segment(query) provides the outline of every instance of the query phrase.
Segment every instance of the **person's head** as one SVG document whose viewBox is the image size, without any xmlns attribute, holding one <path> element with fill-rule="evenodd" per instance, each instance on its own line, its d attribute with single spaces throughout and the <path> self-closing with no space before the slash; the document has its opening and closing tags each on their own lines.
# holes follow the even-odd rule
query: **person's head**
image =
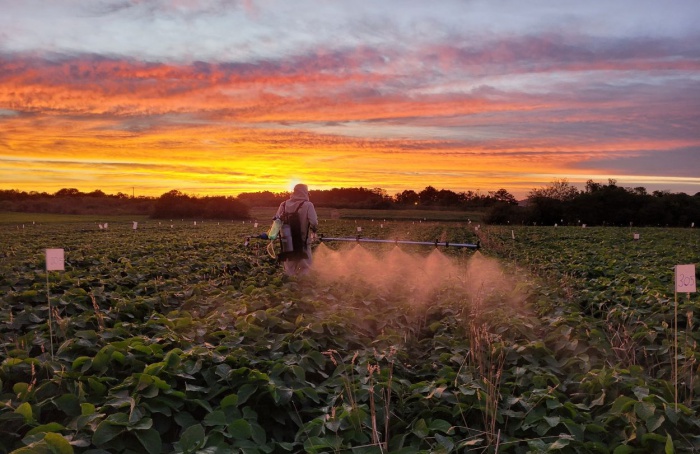
<svg viewBox="0 0 700 454">
<path fill-rule="evenodd" d="M 292 197 L 307 200 L 309 199 L 308 185 L 300 183 L 294 186 Z"/>
</svg>

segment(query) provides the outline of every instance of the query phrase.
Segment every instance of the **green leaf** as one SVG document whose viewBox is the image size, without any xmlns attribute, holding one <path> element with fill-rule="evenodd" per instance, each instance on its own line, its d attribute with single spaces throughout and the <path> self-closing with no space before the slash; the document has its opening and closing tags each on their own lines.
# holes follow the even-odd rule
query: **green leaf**
<svg viewBox="0 0 700 454">
<path fill-rule="evenodd" d="M 602 433 L 606 432 L 606 428 L 598 424 L 592 423 L 589 424 L 586 424 L 585 429 L 587 431 L 593 433 Z"/>
<path fill-rule="evenodd" d="M 662 415 L 653 415 L 645 421 L 647 428 L 648 432 L 653 432 L 657 430 L 662 425 L 666 418 Z"/>
<path fill-rule="evenodd" d="M 600 396 L 591 402 L 591 406 L 597 406 L 604 405 L 605 401 L 606 394 L 605 391 L 603 391 Z"/>
<path fill-rule="evenodd" d="M 613 413 L 620 414 L 627 411 L 632 408 L 637 401 L 621 394 L 615 401 L 612 406 L 611 411 Z"/>
<path fill-rule="evenodd" d="M 419 438 L 422 439 L 428 436 L 429 432 L 427 424 L 425 420 L 424 419 L 420 419 L 414 424 L 412 432 Z"/>
<path fill-rule="evenodd" d="M 31 429 L 27 432 L 26 436 L 33 435 L 39 433 L 50 433 L 59 432 L 65 429 L 64 426 L 56 422 L 51 422 L 51 423 L 40 425 Z"/>
<path fill-rule="evenodd" d="M 675 450 L 673 441 L 669 433 L 667 436 L 664 450 L 665 454 L 675 454 Z"/>
<path fill-rule="evenodd" d="M 542 419 L 544 419 L 548 425 L 552 428 L 556 426 L 560 423 L 560 419 L 558 416 L 550 417 L 546 416 Z"/>
<path fill-rule="evenodd" d="M 54 399 L 54 402 L 57 407 L 67 415 L 74 417 L 80 415 L 80 405 L 78 396 L 74 394 L 62 394 L 62 395 Z"/>
<path fill-rule="evenodd" d="M 229 424 L 228 419 L 225 412 L 220 410 L 215 411 L 207 414 L 202 421 L 204 425 L 209 426 L 225 426 Z"/>
<path fill-rule="evenodd" d="M 444 420 L 440 419 L 434 419 L 436 420 L 431 420 L 429 426 L 428 426 L 431 431 L 439 431 L 445 433 L 449 433 L 452 428 L 452 425 L 448 422 Z"/>
<path fill-rule="evenodd" d="M 449 452 L 453 450 L 455 445 L 451 437 L 447 437 L 436 433 L 435 436 L 436 441 Z"/>
<path fill-rule="evenodd" d="M 267 439 L 266 438 L 266 433 L 263 427 L 256 423 L 251 423 L 251 435 L 252 439 L 257 445 L 262 446 L 266 443 Z"/>
<path fill-rule="evenodd" d="M 83 416 L 87 416 L 91 415 L 95 413 L 96 409 L 95 405 L 90 403 L 81 403 L 80 405 L 81 411 L 81 415 Z"/>
<path fill-rule="evenodd" d="M 92 437 L 92 443 L 98 446 L 103 445 L 107 443 L 122 433 L 125 429 L 125 425 L 116 425 L 111 422 L 107 420 L 103 420 L 97 427 Z"/>
<path fill-rule="evenodd" d="M 42 439 L 40 442 L 32 443 L 30 445 L 22 447 L 11 452 L 10 454 L 52 454 L 50 449 L 46 443 Z"/>
<path fill-rule="evenodd" d="M 73 448 L 69 442 L 64 437 L 59 434 L 53 433 L 47 433 L 43 438 L 24 447 L 15 450 L 10 454 L 73 454 Z"/>
<path fill-rule="evenodd" d="M 247 384 L 243 384 L 240 388 L 237 393 L 238 401 L 237 405 L 241 405 L 245 403 L 257 390 L 257 385 Z"/>
<path fill-rule="evenodd" d="M 140 406 L 133 406 L 128 416 L 128 426 L 138 428 L 140 427 L 136 427 L 140 421 L 144 418 L 144 410 L 142 410 Z M 149 427 L 144 427 L 147 428 Z"/>
<path fill-rule="evenodd" d="M 633 391 L 636 397 L 640 400 L 641 400 L 649 396 L 649 390 L 648 388 L 640 387 L 635 387 Z"/>
<path fill-rule="evenodd" d="M 18 382 L 13 385 L 12 389 L 13 393 L 14 393 L 18 395 L 26 394 L 28 392 L 29 388 L 29 384 L 25 382 Z"/>
<path fill-rule="evenodd" d="M 564 448 L 570 444 L 571 438 L 568 436 L 560 436 L 560 438 L 553 443 L 548 447 L 548 451 L 559 450 L 563 449 Z"/>
<path fill-rule="evenodd" d="M 205 441 L 205 430 L 201 424 L 196 424 L 189 427 L 182 433 L 180 440 L 181 447 L 184 452 L 194 451 L 202 447 Z"/>
<path fill-rule="evenodd" d="M 290 401 L 293 394 L 293 390 L 287 387 L 285 387 L 270 385 L 272 389 L 271 390 L 271 395 L 276 404 L 282 405 L 286 404 Z"/>
<path fill-rule="evenodd" d="M 28 402 L 24 402 L 17 407 L 14 412 L 18 414 L 22 415 L 27 423 L 31 422 L 34 420 L 31 406 Z"/>
<path fill-rule="evenodd" d="M 94 392 L 95 394 L 99 395 L 103 395 L 107 392 L 107 387 L 102 383 L 98 380 L 92 377 L 88 377 L 88 383 L 90 387 Z"/>
<path fill-rule="evenodd" d="M 92 359 L 88 356 L 78 356 L 73 362 L 71 367 L 74 371 L 83 372 L 89 369 L 92 364 Z"/>
<path fill-rule="evenodd" d="M 660 435 L 662 434 L 651 433 L 647 433 L 642 435 L 642 440 L 645 444 L 649 442 L 649 441 L 653 441 L 664 444 L 666 441 L 666 436 Z"/>
<path fill-rule="evenodd" d="M 297 365 L 293 365 L 291 368 L 292 372 L 294 373 L 295 377 L 303 383 L 306 379 L 306 375 L 305 370 L 301 367 Z"/>
<path fill-rule="evenodd" d="M 571 419 L 564 419 L 562 422 L 568 430 L 572 437 L 576 440 L 582 441 L 584 438 L 585 428 L 586 427 L 576 422 Z"/>
<path fill-rule="evenodd" d="M 146 430 L 137 430 L 133 432 L 136 436 L 144 448 L 151 454 L 157 454 L 161 453 L 162 449 L 162 442 L 159 433 L 154 429 L 150 429 Z"/>
<path fill-rule="evenodd" d="M 55 433 L 47 433 L 44 440 L 51 450 L 52 454 L 73 454 L 73 448 L 69 442 L 62 435 Z"/>
<path fill-rule="evenodd" d="M 99 373 L 106 371 L 108 365 L 111 358 L 111 354 L 113 347 L 109 346 L 106 346 L 96 354 L 92 359 L 92 363 L 91 365 L 94 370 Z"/>
<path fill-rule="evenodd" d="M 171 351 L 166 354 L 166 355 L 163 362 L 165 363 L 168 369 L 172 369 L 176 367 L 180 364 L 180 358 L 177 352 L 175 351 Z"/>
<path fill-rule="evenodd" d="M 148 417 L 144 417 L 135 422 L 130 424 L 129 429 L 129 430 L 133 430 L 137 431 L 149 429 L 153 426 L 153 422 L 152 418 Z"/>
<path fill-rule="evenodd" d="M 237 406 L 238 402 L 238 395 L 236 394 L 229 394 L 221 400 L 221 408 L 226 408 L 232 406 Z"/>
<path fill-rule="evenodd" d="M 636 415 L 643 420 L 646 421 L 651 418 L 654 414 L 656 407 L 653 403 L 649 402 L 645 402 L 636 402 L 634 406 Z"/>
<path fill-rule="evenodd" d="M 229 424 L 227 431 L 235 439 L 250 439 L 252 432 L 250 423 L 244 419 L 238 419 Z"/>
<path fill-rule="evenodd" d="M 294 450 L 296 445 L 294 443 L 284 442 L 278 442 L 277 445 L 280 448 L 286 451 L 290 452 Z"/>
<path fill-rule="evenodd" d="M 618 445 L 613 452 L 613 454 L 629 454 L 634 452 L 634 448 L 628 445 Z"/>
</svg>

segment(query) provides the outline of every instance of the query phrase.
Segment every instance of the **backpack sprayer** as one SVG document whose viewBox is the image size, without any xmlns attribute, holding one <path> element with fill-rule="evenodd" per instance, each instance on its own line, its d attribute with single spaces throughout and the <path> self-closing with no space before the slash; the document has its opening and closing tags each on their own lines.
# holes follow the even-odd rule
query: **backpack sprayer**
<svg viewBox="0 0 700 454">
<path fill-rule="evenodd" d="M 260 235 L 247 236 L 244 245 L 247 247 L 250 243 L 250 239 L 256 239 L 269 240 L 269 243 L 266 248 L 269 255 L 273 258 L 280 259 L 279 255 L 274 252 L 274 243 L 279 237 L 282 252 L 289 251 L 293 251 L 293 243 L 291 235 L 291 227 L 283 223 L 282 219 L 275 217 L 271 226 L 268 232 L 259 234 Z"/>
<path fill-rule="evenodd" d="M 268 232 L 253 236 L 247 236 L 244 245 L 248 246 L 250 239 L 261 239 L 270 241 L 266 249 L 271 258 L 275 258 L 280 261 L 305 259 L 310 258 L 305 250 L 306 239 L 302 238 L 302 234 L 297 215 L 301 204 L 295 212 L 283 214 L 283 218 L 275 217 L 271 226 Z M 278 238 L 280 241 L 280 252 L 275 254 L 274 243 Z"/>
<path fill-rule="evenodd" d="M 281 219 L 275 218 L 269 231 L 255 236 L 247 236 L 244 246 L 248 246 L 250 239 L 257 239 L 270 240 L 267 249 L 268 254 L 273 258 L 277 258 L 284 261 L 286 255 L 288 259 L 294 252 L 294 245 L 292 239 L 292 232 L 291 227 L 287 224 L 283 223 Z M 415 245 L 431 245 L 435 247 L 450 247 L 459 248 L 480 249 L 480 242 L 478 239 L 476 243 L 451 243 L 447 241 L 421 241 L 381 239 L 365 238 L 358 235 L 354 237 L 326 237 L 319 235 L 317 237 L 320 242 L 331 242 L 335 241 L 344 242 L 369 243 L 381 243 Z M 274 241 L 278 238 L 280 239 L 282 253 L 276 255 L 274 252 Z"/>
<path fill-rule="evenodd" d="M 270 240 L 267 249 L 268 254 L 279 261 L 290 260 L 308 259 L 307 246 L 308 232 L 302 232 L 301 222 L 298 214 L 305 201 L 302 201 L 293 212 L 286 212 L 286 202 L 281 216 L 273 218 L 273 222 L 268 232 L 253 236 L 246 237 L 245 245 L 247 247 L 251 238 Z M 417 245 L 432 245 L 437 248 L 438 246 L 476 249 L 480 249 L 480 242 L 473 243 L 450 243 L 446 241 L 442 242 L 438 240 L 424 241 L 396 240 L 364 238 L 359 235 L 355 237 L 324 237 L 320 234 L 317 238 L 322 242 L 340 241 L 345 242 L 387 243 Z M 280 240 L 281 252 L 275 255 L 274 242 L 278 237 Z"/>
</svg>

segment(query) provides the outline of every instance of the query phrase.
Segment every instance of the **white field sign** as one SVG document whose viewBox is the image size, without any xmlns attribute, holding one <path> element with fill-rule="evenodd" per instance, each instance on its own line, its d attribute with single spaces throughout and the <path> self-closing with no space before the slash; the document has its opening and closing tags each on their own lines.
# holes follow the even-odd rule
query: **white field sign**
<svg viewBox="0 0 700 454">
<path fill-rule="evenodd" d="M 46 271 L 63 271 L 65 268 L 64 249 L 46 249 Z"/>
<path fill-rule="evenodd" d="M 676 285 L 674 290 L 678 293 L 692 293 L 697 292 L 695 264 L 688 264 L 686 265 L 676 265 L 675 270 L 675 279 Z"/>
</svg>

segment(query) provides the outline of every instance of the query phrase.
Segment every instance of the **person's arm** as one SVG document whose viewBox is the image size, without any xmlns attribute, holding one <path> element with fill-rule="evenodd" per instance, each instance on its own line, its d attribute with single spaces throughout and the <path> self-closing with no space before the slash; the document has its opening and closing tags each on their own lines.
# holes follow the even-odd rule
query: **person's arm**
<svg viewBox="0 0 700 454">
<path fill-rule="evenodd" d="M 284 206 L 286 202 L 282 202 L 279 206 L 277 211 L 273 219 L 281 218 L 281 217 L 284 212 Z"/>
<path fill-rule="evenodd" d="M 318 218 L 313 204 L 309 202 L 309 208 L 308 206 L 307 216 L 309 223 L 309 227 L 311 231 L 316 232 L 318 228 Z"/>
</svg>

